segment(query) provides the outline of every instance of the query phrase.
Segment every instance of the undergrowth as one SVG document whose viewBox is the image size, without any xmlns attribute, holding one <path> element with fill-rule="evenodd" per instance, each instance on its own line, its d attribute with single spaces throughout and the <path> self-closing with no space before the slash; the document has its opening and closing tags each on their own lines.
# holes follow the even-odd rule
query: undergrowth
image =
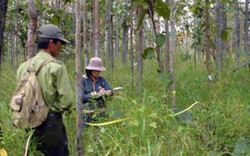
<svg viewBox="0 0 250 156">
<path fill-rule="evenodd" d="M 146 155 L 160 156 L 212 155 L 240 155 L 245 156 L 250 155 L 250 140 L 249 136 L 250 132 L 249 116 L 250 110 L 250 92 L 249 88 L 250 82 L 250 73 L 248 68 L 239 69 L 234 72 L 230 72 L 231 68 L 224 69 L 227 71 L 220 75 L 212 81 L 208 81 L 205 66 L 201 65 L 195 68 L 192 62 L 184 62 L 180 61 L 176 63 L 175 70 L 177 86 L 175 95 L 171 94 L 166 86 L 170 82 L 167 75 L 159 75 L 157 72 L 157 63 L 151 60 L 147 60 L 144 64 L 143 81 L 143 91 L 140 95 L 137 90 L 138 82 L 137 80 L 138 74 L 135 67 L 134 76 L 134 82 L 131 78 L 131 74 L 129 66 L 120 65 L 117 61 L 113 71 L 109 69 L 102 74 L 114 88 L 120 86 L 125 88 L 118 92 L 108 104 L 107 110 L 109 117 L 105 119 L 100 119 L 100 123 L 119 119 L 129 117 L 129 120 L 104 126 L 93 127 L 83 130 L 83 142 L 85 155 Z M 3 134 L 1 139 L 0 148 L 6 149 L 9 155 L 14 156 L 23 155 L 25 148 L 25 142 L 29 134 L 22 130 L 14 128 L 11 123 L 11 111 L 8 104 L 12 93 L 16 86 L 15 73 L 10 70 L 4 63 L 0 77 L 0 124 Z M 76 112 L 74 111 L 69 115 L 64 117 L 64 122 L 66 126 L 69 142 L 70 152 L 72 156 L 76 155 L 75 141 L 76 131 Z M 75 85 L 74 61 L 70 60 L 66 63 L 73 88 Z M 171 108 L 171 96 L 176 96 L 177 101 L 175 110 Z M 174 114 L 187 108 L 195 102 L 199 102 L 183 113 L 175 116 Z M 36 156 L 40 154 L 35 151 L 34 147 L 29 147 L 29 154 Z"/>
</svg>

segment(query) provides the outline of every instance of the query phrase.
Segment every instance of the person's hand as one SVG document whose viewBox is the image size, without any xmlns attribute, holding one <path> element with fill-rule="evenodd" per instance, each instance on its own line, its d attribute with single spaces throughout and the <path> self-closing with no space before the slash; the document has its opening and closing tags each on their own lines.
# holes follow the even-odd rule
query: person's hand
<svg viewBox="0 0 250 156">
<path fill-rule="evenodd" d="M 91 92 L 90 94 L 92 98 L 96 98 L 98 96 L 97 92 L 93 91 L 95 92 Z"/>
<path fill-rule="evenodd" d="M 113 95 L 113 92 L 111 90 L 107 90 L 105 94 L 108 96 L 108 97 Z"/>
<path fill-rule="evenodd" d="M 104 88 L 101 88 L 99 92 L 98 93 L 98 97 L 105 95 L 106 91 Z"/>
</svg>

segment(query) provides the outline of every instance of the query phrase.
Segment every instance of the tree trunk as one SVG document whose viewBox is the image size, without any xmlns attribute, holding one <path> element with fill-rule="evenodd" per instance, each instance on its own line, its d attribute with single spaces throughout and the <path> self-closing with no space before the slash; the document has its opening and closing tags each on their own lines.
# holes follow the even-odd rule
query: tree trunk
<svg viewBox="0 0 250 156">
<path fill-rule="evenodd" d="M 37 15 L 36 8 L 34 2 L 34 0 L 29 0 L 29 13 L 30 21 L 28 31 L 27 44 L 28 58 L 32 58 L 35 54 L 35 43 L 34 36 L 37 26 Z"/>
<path fill-rule="evenodd" d="M 115 45 L 115 54 L 116 58 L 119 58 L 119 24 L 118 15 L 116 12 L 115 17 L 116 32 Z"/>
<path fill-rule="evenodd" d="M 19 40 L 19 22 L 21 21 L 17 20 L 17 22 L 15 26 L 16 39 L 15 43 L 16 45 L 15 51 L 16 49 L 16 54 L 15 58 L 16 62 L 15 63 L 15 67 L 18 67 L 18 63 L 19 65 L 18 60 L 19 56 L 18 58 L 19 50 L 18 44 Z M 18 13 L 19 6 L 18 8 L 19 4 L 19 0 L 16 0 L 16 4 L 17 8 L 15 14 L 17 18 L 19 18 Z"/>
<path fill-rule="evenodd" d="M 175 95 L 176 91 L 176 83 L 174 69 L 174 55 L 176 47 L 175 43 L 176 37 L 175 19 L 175 0 L 173 0 L 171 3 L 171 7 L 170 12 L 171 10 L 170 16 L 171 14 L 170 19 L 170 25 L 171 29 L 170 38 L 170 70 L 172 85 L 172 108 L 176 107 L 176 99 Z"/>
<path fill-rule="evenodd" d="M 142 24 L 138 31 L 138 38 L 137 42 L 138 48 L 138 83 L 139 81 L 138 90 L 139 94 L 142 94 L 142 83 L 143 67 L 142 51 L 142 47 L 143 35 L 142 37 L 143 29 L 143 24 Z M 140 17 L 142 12 L 142 8 L 140 7 L 136 8 L 138 9 L 138 18 Z"/>
<path fill-rule="evenodd" d="M 166 36 L 166 40 L 165 49 L 166 47 L 165 52 L 165 69 L 166 67 L 165 71 L 168 73 L 170 70 L 170 66 L 169 61 L 170 57 L 169 59 L 170 51 L 170 44 L 169 33 L 170 35 L 169 28 L 169 21 L 165 20 L 165 28 Z M 167 0 L 165 0 L 165 2 L 168 6 L 169 5 L 169 1 Z"/>
<path fill-rule="evenodd" d="M 99 0 L 94 0 L 94 6 L 93 8 L 94 12 L 93 27 L 93 53 L 95 57 L 99 57 L 100 53 L 99 55 L 99 43 L 100 29 L 100 25 L 99 10 Z"/>
<path fill-rule="evenodd" d="M 113 50 L 113 42 L 112 38 L 113 34 L 112 25 L 113 27 L 112 21 L 113 23 L 112 18 L 112 14 L 111 16 L 113 1 L 111 0 L 106 0 L 106 23 L 107 27 L 106 32 L 107 37 L 106 42 L 106 59 L 108 63 L 108 66 L 113 68 L 114 61 Z"/>
<path fill-rule="evenodd" d="M 248 43 L 249 45 L 248 41 L 249 42 L 248 32 L 249 26 L 249 20 L 248 22 L 249 16 L 249 10 L 248 8 L 249 4 L 249 0 L 245 0 L 245 13 L 244 28 L 244 35 L 245 33 L 244 38 L 244 48 L 245 54 L 249 54 L 249 48 Z"/>
<path fill-rule="evenodd" d="M 215 22 L 216 22 L 215 24 L 217 29 L 216 32 L 216 42 L 215 40 L 216 46 L 216 58 L 215 62 L 216 66 L 217 74 L 221 72 L 221 67 L 222 61 L 221 63 L 222 59 L 221 61 L 222 55 L 222 49 L 223 51 L 222 46 L 222 40 L 220 36 L 222 33 L 222 4 L 221 0 L 217 0 L 216 7 L 216 17 Z"/>
<path fill-rule="evenodd" d="M 133 21 L 134 23 L 133 18 L 133 14 L 134 10 L 133 6 L 133 2 L 131 0 L 131 4 L 130 17 L 130 57 L 131 73 L 131 80 L 132 78 L 131 85 L 133 90 L 134 86 L 134 61 L 133 46 L 134 46 L 133 43 L 133 31 L 134 33 L 133 28 Z"/>
<path fill-rule="evenodd" d="M 13 72 L 15 69 L 15 25 L 12 25 L 11 36 L 11 68 Z"/>
<path fill-rule="evenodd" d="M 127 56 L 128 44 L 128 33 L 129 27 L 128 27 L 126 19 L 125 19 L 122 24 L 123 30 L 122 46 L 122 63 L 125 64 L 127 60 Z"/>
<path fill-rule="evenodd" d="M 81 25 L 80 4 L 80 0 L 76 0 L 76 4 L 75 2 L 76 7 L 75 11 L 76 23 L 76 32 L 75 36 L 76 44 L 76 53 L 75 57 L 76 63 L 76 109 L 77 115 L 76 128 L 77 126 L 76 135 L 76 146 L 77 154 L 78 156 L 82 156 L 84 152 L 83 148 L 82 135 L 82 111 L 81 107 L 82 103 L 82 96 L 81 92 L 82 90 L 81 75 L 82 77 L 81 68 Z"/>
<path fill-rule="evenodd" d="M 233 1 L 235 2 L 235 51 L 236 49 L 235 57 L 235 61 L 238 62 L 238 59 L 240 55 L 240 26 L 239 13 L 239 9 L 238 0 Z"/>
<path fill-rule="evenodd" d="M 6 14 L 8 6 L 8 0 L 0 0 L 0 71 L 1 73 L 1 69 L 2 59 L 3 61 L 2 57 L 4 46 L 4 36 L 5 24 Z"/>
<path fill-rule="evenodd" d="M 147 0 L 147 2 L 149 6 L 150 10 L 149 8 L 149 12 L 153 26 L 153 29 L 154 33 L 156 39 L 158 35 L 156 28 L 154 18 L 154 8 L 153 4 L 151 0 Z M 156 48 L 157 55 L 158 67 L 159 72 L 161 73 L 163 72 L 163 68 L 161 60 L 161 53 L 160 48 L 158 45 Z"/>
<path fill-rule="evenodd" d="M 222 59 L 221 64 L 222 62 L 221 67 L 223 69 L 224 64 L 226 61 L 228 42 L 226 40 L 222 40 L 222 52 L 221 61 Z M 226 9 L 226 7 L 224 3 L 222 3 L 222 30 L 226 31 L 225 29 L 227 26 L 227 15 L 225 11 Z"/>
<path fill-rule="evenodd" d="M 206 60 L 206 66 L 208 74 L 209 81 L 210 80 L 212 80 L 211 74 L 210 63 L 210 51 L 209 46 L 210 48 L 209 42 L 210 44 L 209 39 L 209 31 L 210 33 L 209 24 L 209 0 L 205 0 L 206 5 L 205 12 L 205 44 Z"/>
<path fill-rule="evenodd" d="M 84 58 L 84 70 L 85 68 L 88 64 L 88 48 L 87 44 L 88 46 L 87 39 L 87 21 L 88 23 L 87 18 L 87 9 L 86 0 L 82 0 L 82 10 L 83 26 L 83 42 Z"/>
</svg>

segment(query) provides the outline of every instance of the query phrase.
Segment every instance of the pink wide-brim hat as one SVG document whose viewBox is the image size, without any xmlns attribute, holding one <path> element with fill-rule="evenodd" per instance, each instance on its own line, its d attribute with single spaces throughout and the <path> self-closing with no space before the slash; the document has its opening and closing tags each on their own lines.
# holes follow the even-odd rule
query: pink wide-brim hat
<svg viewBox="0 0 250 156">
<path fill-rule="evenodd" d="M 105 71 L 106 70 L 102 63 L 102 62 L 101 58 L 96 57 L 92 57 L 94 58 L 91 58 L 89 64 L 84 68 L 88 70 Z"/>
</svg>

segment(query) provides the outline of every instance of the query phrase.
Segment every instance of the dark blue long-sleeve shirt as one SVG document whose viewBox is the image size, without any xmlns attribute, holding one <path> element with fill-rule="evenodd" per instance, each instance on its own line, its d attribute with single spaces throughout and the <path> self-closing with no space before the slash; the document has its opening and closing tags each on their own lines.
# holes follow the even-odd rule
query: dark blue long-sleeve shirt
<svg viewBox="0 0 250 156">
<path fill-rule="evenodd" d="M 96 82 L 94 82 L 88 77 L 84 75 L 83 77 L 82 75 L 82 103 L 84 104 L 88 102 L 90 102 L 91 98 L 90 99 L 91 95 L 91 92 L 95 92 L 94 91 L 98 93 L 102 87 L 103 88 L 106 90 L 112 90 L 112 89 L 108 83 L 103 77 L 99 77 Z"/>
</svg>

